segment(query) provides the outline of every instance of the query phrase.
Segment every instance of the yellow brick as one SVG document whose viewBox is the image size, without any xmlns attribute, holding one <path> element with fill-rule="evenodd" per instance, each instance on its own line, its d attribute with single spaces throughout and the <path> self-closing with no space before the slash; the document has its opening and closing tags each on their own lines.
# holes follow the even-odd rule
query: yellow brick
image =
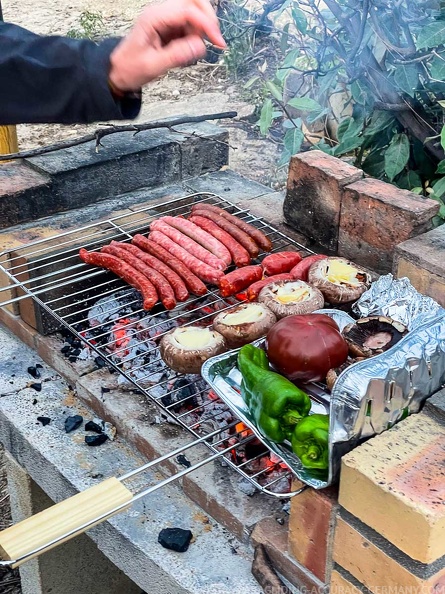
<svg viewBox="0 0 445 594">
<path fill-rule="evenodd" d="M 412 558 L 428 564 L 445 555 L 445 494 L 445 427 L 439 422 L 422 413 L 408 418 L 386 432 L 370 440 L 343 457 L 340 484 L 339 503 L 356 517 L 382 535 L 393 544 Z"/>
<path fill-rule="evenodd" d="M 396 276 L 399 278 L 403 277 L 407 277 L 410 279 L 411 283 L 419 292 L 429 296 L 436 300 L 441 305 L 445 307 L 445 278 L 442 277 L 416 265 L 410 261 L 400 257 L 397 264 Z"/>
<path fill-rule="evenodd" d="M 331 579 L 330 583 L 329 594 L 362 594 L 362 591 L 360 590 L 349 581 L 341 575 L 338 571 L 334 570 L 331 575 Z"/>
<path fill-rule="evenodd" d="M 406 592 L 432 592 L 440 586 L 445 586 L 445 569 L 441 569 L 435 574 L 427 579 L 423 579 L 415 575 L 362 535 L 340 517 L 337 522 L 335 534 L 333 558 L 336 563 L 342 567 L 372 592 L 379 593 L 387 591 L 402 592 L 404 587 Z"/>
</svg>

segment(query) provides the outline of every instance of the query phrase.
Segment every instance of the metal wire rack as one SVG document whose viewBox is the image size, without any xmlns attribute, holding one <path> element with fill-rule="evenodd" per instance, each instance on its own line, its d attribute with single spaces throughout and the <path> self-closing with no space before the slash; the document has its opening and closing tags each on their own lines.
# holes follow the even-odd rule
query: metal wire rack
<svg viewBox="0 0 445 594">
<path fill-rule="evenodd" d="M 204 297 L 192 297 L 169 312 L 159 305 L 149 312 L 143 310 L 138 293 L 109 272 L 83 263 L 78 256 L 79 247 L 96 251 L 111 241 L 130 241 L 134 233 L 147 233 L 151 221 L 163 215 L 188 216 L 193 204 L 204 201 L 226 209 L 262 230 L 272 241 L 274 252 L 292 248 L 306 254 L 312 252 L 288 237 L 259 218 L 216 195 L 198 193 L 153 205 L 49 238 L 30 243 L 22 247 L 0 253 L 0 268 L 10 280 L 11 286 L 0 288 L 0 306 L 16 302 L 22 307 L 31 298 L 41 314 L 49 314 L 59 327 L 67 329 L 99 357 L 99 361 L 117 373 L 159 407 L 164 414 L 191 433 L 197 444 L 204 444 L 211 451 L 210 460 L 223 456 L 227 464 L 262 492 L 280 498 L 288 498 L 302 491 L 292 485 L 293 473 L 285 464 L 264 447 L 260 447 L 252 458 L 247 459 L 237 454 L 251 439 L 246 439 L 246 431 L 236 423 L 237 419 L 226 414 L 229 410 L 197 376 L 181 376 L 167 371 L 157 350 L 157 341 L 171 326 L 197 323 L 210 324 L 215 313 L 235 306 L 239 301 L 234 298 L 223 299 L 216 290 L 210 288 Z M 91 328 L 92 308 L 99 303 L 101 312 L 105 312 L 105 321 L 95 320 L 95 326 Z M 13 298 L 1 300 L 1 292 L 12 289 L 16 294 Z M 288 488 L 282 488 L 284 478 L 288 479 Z M 280 481 L 280 492 L 275 492 L 274 487 Z M 136 349 L 128 348 L 131 342 L 138 344 Z M 273 463 L 260 464 L 265 457 Z"/>
</svg>

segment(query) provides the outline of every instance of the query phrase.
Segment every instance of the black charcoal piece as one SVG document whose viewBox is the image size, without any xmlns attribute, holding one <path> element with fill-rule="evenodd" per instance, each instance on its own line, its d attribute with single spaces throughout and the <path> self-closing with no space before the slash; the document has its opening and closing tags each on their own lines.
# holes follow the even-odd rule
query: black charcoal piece
<svg viewBox="0 0 445 594">
<path fill-rule="evenodd" d="M 77 361 L 77 356 L 71 355 L 68 358 L 69 362 L 72 362 L 73 363 Z"/>
<path fill-rule="evenodd" d="M 176 459 L 178 463 L 185 467 L 186 468 L 190 468 L 191 466 L 191 462 L 187 459 L 185 455 L 181 454 L 179 455 L 178 455 Z"/>
<path fill-rule="evenodd" d="M 188 550 L 191 541 L 193 537 L 193 533 L 189 530 L 185 530 L 180 528 L 166 528 L 162 529 L 158 536 L 158 541 L 164 548 L 178 552 L 184 552 Z"/>
<path fill-rule="evenodd" d="M 76 348 L 81 347 L 81 341 L 79 340 L 73 340 L 72 345 L 72 346 Z"/>
<path fill-rule="evenodd" d="M 107 393 L 108 393 L 112 390 L 109 388 L 105 387 L 101 387 L 101 390 L 102 394 Z"/>
<path fill-rule="evenodd" d="M 38 401 L 36 398 L 34 400 L 33 398 L 32 405 L 36 405 Z"/>
<path fill-rule="evenodd" d="M 80 354 L 81 350 L 80 348 L 76 348 L 76 349 L 72 351 L 72 355 L 77 357 Z"/>
<path fill-rule="evenodd" d="M 41 423 L 44 426 L 48 425 L 51 421 L 52 420 L 48 417 L 43 416 L 39 416 L 38 418 L 37 416 L 37 421 Z"/>
<path fill-rule="evenodd" d="M 88 421 L 85 426 L 85 430 L 88 431 L 92 431 L 98 433 L 103 433 L 103 428 L 99 425 L 93 421 Z"/>
<path fill-rule="evenodd" d="M 42 384 L 40 383 L 32 383 L 28 386 L 31 388 L 39 392 L 42 390 Z"/>
<path fill-rule="evenodd" d="M 41 375 L 39 369 L 38 370 L 37 366 L 29 366 L 27 369 L 28 372 L 33 378 L 37 379 L 41 377 Z"/>
<path fill-rule="evenodd" d="M 80 415 L 73 415 L 75 416 L 70 416 L 65 419 L 65 431 L 68 433 L 73 431 L 79 427 L 81 425 L 83 421 L 83 417 Z"/>
<path fill-rule="evenodd" d="M 97 366 L 100 367 L 104 367 L 106 365 L 106 361 L 101 357 L 97 356 L 94 360 Z"/>
<path fill-rule="evenodd" d="M 107 441 L 108 437 L 104 434 L 103 433 L 98 435 L 86 436 L 85 439 L 85 443 L 89 446 L 97 446 L 101 445 Z"/>
<path fill-rule="evenodd" d="M 43 369 L 43 366 L 39 363 L 38 363 L 34 366 L 38 369 Z"/>
<path fill-rule="evenodd" d="M 68 344 L 64 344 L 66 345 L 62 346 L 61 351 L 63 354 L 67 354 L 71 349 L 71 346 Z"/>
</svg>

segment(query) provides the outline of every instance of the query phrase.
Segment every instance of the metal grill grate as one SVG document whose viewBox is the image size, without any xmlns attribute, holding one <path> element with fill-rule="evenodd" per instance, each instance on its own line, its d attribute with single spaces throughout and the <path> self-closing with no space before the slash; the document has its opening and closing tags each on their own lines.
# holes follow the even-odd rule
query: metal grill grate
<svg viewBox="0 0 445 594">
<path fill-rule="evenodd" d="M 78 251 L 80 247 L 96 251 L 111 241 L 130 241 L 134 233 L 146 233 L 152 220 L 162 215 L 187 216 L 193 204 L 204 201 L 226 209 L 262 230 L 272 240 L 274 252 L 296 247 L 300 252 L 311 253 L 306 247 L 295 242 L 260 219 L 213 194 L 193 194 L 122 215 L 47 239 L 37 241 L 0 254 L 1 268 L 10 279 L 17 294 L 15 298 L 3 301 L 0 305 L 27 300 L 31 297 L 44 314 L 49 314 L 61 328 L 65 327 L 92 350 L 104 362 L 153 402 L 167 415 L 187 430 L 211 451 L 211 458 L 223 449 L 225 462 L 260 491 L 281 498 L 286 498 L 299 492 L 292 487 L 292 471 L 280 460 L 262 447 L 254 457 L 247 460 L 236 455 L 247 441 L 246 432 L 232 420 L 221 423 L 227 408 L 197 376 L 170 376 L 159 380 L 163 364 L 152 335 L 146 336 L 146 321 L 157 339 L 174 324 L 211 323 L 215 312 L 230 308 L 239 303 L 235 298 L 222 299 L 216 290 L 209 289 L 206 296 L 198 298 L 192 297 L 169 312 L 159 305 L 149 312 L 142 309 L 138 293 L 107 271 L 89 266 L 79 260 Z M 125 341 L 110 328 L 110 322 L 98 322 L 92 330 L 88 325 L 91 309 L 99 300 L 108 315 L 119 317 L 119 330 L 124 332 Z M 137 338 L 144 353 L 128 352 L 127 339 Z M 175 387 L 175 379 L 182 377 L 181 387 Z M 284 478 L 288 479 L 289 488 L 282 488 Z M 260 463 L 267 458 L 273 462 L 265 466 Z M 278 482 L 281 492 L 273 492 Z M 122 309 L 130 313 L 121 317 Z M 0 293 L 12 287 L 0 288 Z M 210 436 L 207 440 L 201 441 L 204 435 Z M 232 447 L 227 455 L 227 444 Z"/>
</svg>

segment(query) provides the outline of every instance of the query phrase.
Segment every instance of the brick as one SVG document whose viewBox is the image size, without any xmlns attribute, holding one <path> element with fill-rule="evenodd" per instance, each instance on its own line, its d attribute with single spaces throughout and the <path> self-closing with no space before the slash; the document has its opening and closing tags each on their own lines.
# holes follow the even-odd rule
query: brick
<svg viewBox="0 0 445 594">
<path fill-rule="evenodd" d="M 32 348 L 36 347 L 37 334 L 36 330 L 23 322 L 21 318 L 5 308 L 0 307 L 0 323 L 7 328 L 25 344 Z"/>
<path fill-rule="evenodd" d="M 349 185 L 344 189 L 340 216 L 340 225 L 338 243 L 338 253 L 341 255 L 380 273 L 386 273 L 391 271 L 396 246 L 406 240 L 426 232 L 432 228 L 432 220 L 440 207 L 436 201 L 419 197 L 415 194 L 378 180 L 368 178 Z"/>
<path fill-rule="evenodd" d="M 289 550 L 298 562 L 309 570 L 322 581 L 326 581 L 326 577 L 329 573 L 331 564 L 331 550 L 333 530 L 337 508 L 337 490 L 333 488 L 321 490 L 307 489 L 291 499 L 291 506 L 289 524 Z"/>
<path fill-rule="evenodd" d="M 274 568 L 299 590 L 306 592 L 324 592 L 325 583 L 320 580 L 305 567 L 297 562 L 289 553 L 288 544 L 288 526 L 287 522 L 281 525 L 277 521 L 275 517 L 269 517 L 258 523 L 252 534 L 252 541 L 253 545 L 262 544 L 265 548 Z"/>
<path fill-rule="evenodd" d="M 316 243 L 335 253 L 337 252 L 343 187 L 363 177 L 363 172 L 339 159 L 330 156 L 320 151 L 309 151 L 292 157 L 289 169 L 286 197 L 284 203 L 284 216 L 289 225 Z"/>
<path fill-rule="evenodd" d="M 409 561 L 400 563 L 394 553 L 390 554 L 378 546 L 343 519 L 339 518 L 336 526 L 333 555 L 335 562 L 347 571 L 372 592 L 379 593 L 386 589 L 397 588 L 407 591 L 421 591 L 430 592 L 435 591 L 439 592 L 445 585 L 445 570 L 444 563 L 439 569 L 429 565 L 419 566 Z"/>
<path fill-rule="evenodd" d="M 363 594 L 364 587 L 359 588 L 337 570 L 332 571 L 329 589 L 329 594 Z"/>
<path fill-rule="evenodd" d="M 377 532 L 411 558 L 426 563 L 431 563 L 445 555 L 445 508 L 443 504 L 445 493 L 445 426 L 443 420 L 421 412 L 411 416 L 387 431 L 373 438 L 343 457 L 340 482 L 339 503 L 352 514 Z"/>
<path fill-rule="evenodd" d="M 397 278 L 407 277 L 415 288 L 421 293 L 431 297 L 445 308 L 445 277 L 439 276 L 433 273 L 413 262 L 402 257 L 398 257 L 394 269 L 394 273 Z"/>
</svg>

